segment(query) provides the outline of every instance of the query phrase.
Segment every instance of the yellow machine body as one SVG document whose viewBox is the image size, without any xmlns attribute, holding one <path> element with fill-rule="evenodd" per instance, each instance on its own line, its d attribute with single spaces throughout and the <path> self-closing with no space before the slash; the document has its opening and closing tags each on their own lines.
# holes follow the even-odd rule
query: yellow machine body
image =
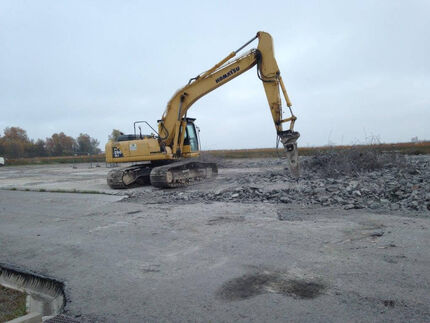
<svg viewBox="0 0 430 323">
<path fill-rule="evenodd" d="M 150 161 L 159 164 L 163 161 L 167 162 L 179 159 L 199 156 L 199 141 L 198 134 L 194 125 L 194 119 L 187 118 L 187 112 L 192 105 L 203 96 L 234 79 L 257 65 L 257 74 L 263 85 L 278 138 L 286 148 L 290 169 L 298 174 L 297 153 L 297 147 L 296 143 L 299 133 L 293 130 L 296 119 L 291 109 L 291 103 L 284 85 L 274 54 L 272 37 L 267 32 L 258 32 L 255 37 L 220 61 L 208 70 L 189 80 L 188 84 L 176 92 L 168 103 L 166 109 L 158 123 L 158 131 L 152 128 L 156 135 L 136 135 L 136 121 L 134 135 L 127 135 L 115 141 L 109 141 L 106 145 L 106 162 L 111 163 L 140 162 Z M 258 46 L 235 58 L 236 54 L 257 38 Z M 281 93 L 283 94 L 286 104 L 291 115 L 286 118 L 282 117 L 283 113 L 281 99 Z M 124 187 L 121 183 L 121 174 L 117 172 L 111 178 L 115 178 L 115 185 L 111 183 L 111 187 L 117 186 Z M 177 173 L 182 174 L 187 171 L 185 163 L 181 163 Z M 161 180 L 162 175 L 154 171 L 151 176 L 156 180 Z M 283 123 L 289 123 L 288 131 L 283 129 Z M 212 169 L 214 172 L 216 167 L 212 165 Z M 135 166 L 132 171 L 136 173 Z M 202 163 L 199 167 L 205 167 Z M 169 172 L 163 168 L 166 174 Z M 206 167 L 207 172 L 211 170 Z M 122 172 L 127 173 L 127 169 Z"/>
<path fill-rule="evenodd" d="M 158 161 L 178 159 L 178 157 L 188 158 L 200 156 L 199 147 L 199 139 L 197 134 L 197 130 L 193 123 L 194 119 L 187 118 L 183 121 L 185 124 L 184 138 L 182 138 L 182 148 L 180 156 L 173 154 L 171 147 L 167 146 L 158 138 L 153 135 L 132 135 L 120 136 L 117 141 L 110 140 L 106 145 L 106 162 L 111 163 L 140 162 L 145 161 Z M 126 140 L 131 138 L 131 140 Z"/>
</svg>

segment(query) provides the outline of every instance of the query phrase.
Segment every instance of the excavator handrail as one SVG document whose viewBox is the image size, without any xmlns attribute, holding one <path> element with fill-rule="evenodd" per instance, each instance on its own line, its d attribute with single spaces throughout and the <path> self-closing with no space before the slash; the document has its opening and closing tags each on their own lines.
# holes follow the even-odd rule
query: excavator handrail
<svg viewBox="0 0 430 323">
<path fill-rule="evenodd" d="M 134 134 L 136 137 L 136 124 L 141 123 L 145 123 L 156 133 L 159 138 L 160 138 L 160 136 L 158 132 L 146 121 L 142 120 L 144 121 L 135 121 L 133 125 L 134 127 Z"/>
</svg>

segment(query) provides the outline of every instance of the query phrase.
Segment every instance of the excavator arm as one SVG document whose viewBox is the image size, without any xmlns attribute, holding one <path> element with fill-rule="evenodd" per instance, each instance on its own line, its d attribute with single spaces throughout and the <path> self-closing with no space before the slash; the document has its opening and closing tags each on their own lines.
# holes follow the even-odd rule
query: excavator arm
<svg viewBox="0 0 430 323">
<path fill-rule="evenodd" d="M 159 132 L 160 138 L 164 145 L 171 147 L 174 154 L 180 157 L 183 146 L 185 133 L 187 111 L 198 99 L 242 74 L 257 64 L 257 74 L 263 84 L 274 123 L 279 140 L 283 143 L 286 150 L 291 173 L 297 176 L 299 171 L 298 167 L 297 140 L 300 134 L 294 131 L 294 125 L 296 118 L 291 109 L 291 103 L 284 85 L 274 54 L 272 37 L 268 33 L 258 32 L 256 36 L 237 50 L 233 52 L 207 71 L 190 80 L 188 84 L 176 92 L 170 100 L 159 124 Z M 258 49 L 253 49 L 236 58 L 237 53 L 258 37 Z M 281 90 L 290 113 L 289 117 L 282 119 L 282 105 L 280 91 Z M 289 123 L 288 130 L 283 129 L 283 123 Z"/>
</svg>

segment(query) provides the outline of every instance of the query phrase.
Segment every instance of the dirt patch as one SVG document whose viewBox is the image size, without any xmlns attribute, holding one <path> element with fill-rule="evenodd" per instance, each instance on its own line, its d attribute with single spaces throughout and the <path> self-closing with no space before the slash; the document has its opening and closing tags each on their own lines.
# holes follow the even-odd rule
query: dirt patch
<svg viewBox="0 0 430 323">
<path fill-rule="evenodd" d="M 320 283 L 301 280 L 289 280 L 285 290 L 286 294 L 291 294 L 300 298 L 307 299 L 311 299 L 316 297 L 320 295 L 325 288 L 325 286 Z"/>
<path fill-rule="evenodd" d="M 18 291 L 10 289 L 0 286 L 0 322 L 5 322 L 26 314 L 26 295 Z"/>
<path fill-rule="evenodd" d="M 291 213 L 287 211 L 283 210 L 278 210 L 277 212 L 278 220 L 283 221 L 303 221 L 304 219 L 302 215 L 295 213 Z"/>
<path fill-rule="evenodd" d="M 222 224 L 237 223 L 246 221 L 244 216 L 229 217 L 221 216 L 217 216 L 219 217 L 215 217 L 208 220 L 207 225 L 218 225 Z"/>
<path fill-rule="evenodd" d="M 248 274 L 228 281 L 221 286 L 217 293 L 219 298 L 230 301 L 243 300 L 267 293 L 275 293 L 301 299 L 312 299 L 320 295 L 326 288 L 326 286 L 320 282 L 301 279 L 289 279 L 280 273 L 257 273 L 255 274 Z"/>
<path fill-rule="evenodd" d="M 395 306 L 395 300 L 384 300 L 383 303 L 385 307 L 387 307 L 394 308 Z"/>
</svg>

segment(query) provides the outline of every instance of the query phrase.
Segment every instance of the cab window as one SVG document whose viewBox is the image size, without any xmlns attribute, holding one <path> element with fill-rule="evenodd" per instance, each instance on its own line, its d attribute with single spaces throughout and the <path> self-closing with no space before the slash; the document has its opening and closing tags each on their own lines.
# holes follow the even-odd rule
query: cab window
<svg viewBox="0 0 430 323">
<path fill-rule="evenodd" d="M 184 144 L 192 146 L 191 147 L 191 151 L 198 151 L 198 141 L 196 132 L 194 124 L 190 123 L 188 123 L 186 129 L 186 134 L 184 140 Z"/>
</svg>

